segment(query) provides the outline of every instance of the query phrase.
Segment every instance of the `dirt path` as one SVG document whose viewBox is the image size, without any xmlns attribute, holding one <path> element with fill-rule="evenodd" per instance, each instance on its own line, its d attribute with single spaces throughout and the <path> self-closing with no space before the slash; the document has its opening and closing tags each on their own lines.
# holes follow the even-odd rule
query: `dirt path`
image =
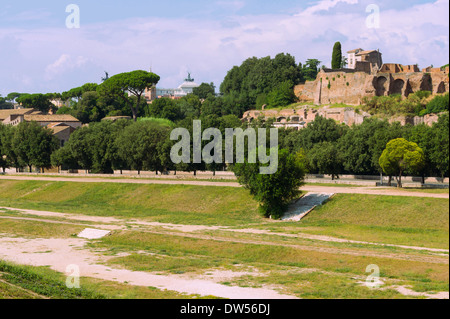
<svg viewBox="0 0 450 319">
<path fill-rule="evenodd" d="M 127 179 L 90 178 L 79 178 L 75 177 L 71 178 L 64 177 L 16 176 L 0 176 L 0 180 L 28 180 L 51 181 L 77 182 L 92 183 L 120 183 L 143 184 L 179 185 L 209 186 L 220 187 L 233 187 L 235 188 L 242 187 L 239 183 L 233 182 L 221 182 L 199 181 L 169 180 Z M 391 188 L 382 187 L 378 188 L 368 187 L 345 187 L 323 186 L 309 186 L 307 185 L 301 188 L 304 191 L 322 193 L 349 194 L 360 194 L 373 195 L 392 196 L 415 197 L 440 198 L 449 199 L 449 194 L 437 194 L 421 192 L 410 192 L 403 190 L 399 190 Z"/>
<path fill-rule="evenodd" d="M 86 247 L 87 240 L 80 238 L 50 239 L 27 239 L 0 235 L 0 258 L 14 263 L 36 266 L 48 266 L 55 271 L 66 273 L 68 265 L 75 265 L 79 267 L 81 276 L 89 277 L 120 282 L 138 286 L 150 286 L 184 293 L 235 299 L 291 299 L 293 296 L 283 294 L 271 288 L 248 288 L 223 285 L 218 282 L 217 278 L 221 277 L 224 281 L 243 275 L 242 272 L 236 271 L 221 272 L 212 276 L 201 275 L 194 277 L 188 277 L 184 275 L 162 275 L 146 272 L 138 272 L 105 266 L 106 262 L 111 258 L 92 251 Z M 331 253 L 347 254 L 357 256 L 365 256 L 435 263 L 448 264 L 448 256 L 444 257 L 421 255 L 395 254 L 370 251 L 360 249 L 356 250 L 327 247 L 318 247 L 258 240 L 222 237 L 215 235 L 197 233 L 200 231 L 227 231 L 251 234 L 262 234 L 313 239 L 321 241 L 346 242 L 341 239 L 329 237 L 303 234 L 293 234 L 273 233 L 269 231 L 252 229 L 236 229 L 218 226 L 186 225 L 165 224 L 154 222 L 147 222 L 136 219 L 126 220 L 110 217 L 103 217 L 79 215 L 21 209 L 16 209 L 0 207 L 3 210 L 18 211 L 18 215 L 8 216 L 0 216 L 0 218 L 19 220 L 29 220 L 42 222 L 80 225 L 102 229 L 132 231 L 136 230 L 156 234 L 228 242 L 251 244 L 280 246 Z M 448 250 L 418 247 L 398 246 L 403 248 L 448 253 Z M 22 214 L 32 215 L 36 217 L 23 216 Z M 79 223 L 88 221 L 90 225 Z M 64 220 L 56 220 L 51 218 L 58 218 Z M 375 243 L 366 244 L 380 245 Z"/>
<path fill-rule="evenodd" d="M 293 244 L 288 244 L 277 242 L 245 239 L 225 237 L 217 235 L 209 235 L 197 233 L 196 232 L 205 230 L 210 231 L 215 231 L 219 230 L 251 234 L 259 234 L 308 239 L 329 242 L 362 244 L 382 246 L 388 246 L 421 251 L 424 250 L 440 253 L 448 253 L 448 250 L 442 249 L 429 248 L 409 246 L 393 245 L 346 240 L 325 236 L 302 234 L 295 234 L 273 233 L 269 231 L 253 229 L 237 229 L 221 226 L 184 225 L 166 224 L 155 222 L 148 222 L 136 220 L 126 221 L 108 217 L 97 217 L 87 216 L 90 222 L 103 223 L 101 224 L 91 225 L 75 224 L 95 228 L 112 230 L 117 229 L 128 231 L 135 231 L 125 226 L 141 226 L 136 230 L 155 234 L 198 239 L 248 244 L 286 247 L 299 249 L 309 251 L 316 251 L 335 254 L 335 253 L 357 256 L 367 256 L 379 258 L 385 258 L 444 264 L 449 264 L 449 260 L 447 255 L 443 256 L 448 258 L 429 256 L 420 256 L 396 253 L 394 254 L 374 252 L 373 251 L 323 247 Z M 78 221 L 83 220 L 84 216 L 50 212 L 15 209 L 0 207 L 0 209 L 18 211 L 28 214 L 34 214 L 40 216 L 62 217 L 69 220 L 73 219 Z M 2 219 L 29 220 L 55 223 L 70 224 L 70 222 L 57 221 L 16 216 L 0 216 Z M 116 225 L 104 225 L 111 222 Z M 177 230 L 178 232 L 169 231 L 171 230 Z M 167 229 L 167 230 L 160 230 L 160 228 Z"/>
<path fill-rule="evenodd" d="M 138 286 L 153 287 L 190 294 L 196 294 L 204 296 L 213 296 L 234 299 L 297 299 L 293 296 L 281 294 L 273 289 L 233 287 L 219 284 L 211 280 L 199 279 L 188 279 L 175 275 L 158 275 L 150 273 L 111 268 L 101 264 L 107 261 L 107 257 L 95 254 L 84 247 L 87 241 L 79 238 L 63 239 L 32 239 L 0 237 L 0 259 L 20 264 L 25 264 L 33 266 L 47 266 L 56 271 L 70 275 L 67 271 L 67 266 L 76 265 L 79 269 L 80 276 L 120 282 Z"/>
<path fill-rule="evenodd" d="M 219 231 L 217 230 L 232 232 L 249 234 L 266 235 L 313 240 L 319 241 L 341 243 L 371 245 L 378 246 L 393 247 L 411 250 L 423 251 L 427 251 L 435 253 L 449 254 L 449 250 L 445 249 L 400 245 L 379 243 L 351 240 L 321 235 L 315 235 L 303 233 L 292 234 L 273 232 L 266 230 L 248 228 L 240 229 L 224 226 L 187 225 L 153 222 L 148 222 L 136 219 L 126 220 L 110 217 L 90 216 L 34 210 L 0 207 L 0 210 L 15 211 L 20 212 L 24 214 L 44 217 L 63 218 L 69 220 L 68 222 L 26 217 L 14 216 L 0 216 L 0 219 L 27 220 L 51 223 L 68 224 L 108 230 L 129 230 L 129 226 L 139 227 L 143 226 L 148 227 L 154 227 L 178 231 L 182 233 L 164 233 L 176 234 L 179 236 L 189 236 L 182 234 L 189 233 L 193 233 L 201 231 Z M 70 220 L 91 222 L 91 225 L 78 223 L 69 222 Z M 215 235 L 213 238 L 197 237 L 200 239 L 209 239 L 220 238 Z M 152 231 L 148 229 L 138 228 L 142 231 Z M 246 242 L 231 239 L 234 241 L 244 243 Z M 195 234 L 191 236 L 203 236 L 200 234 Z M 152 233 L 163 233 L 154 231 Z M 228 240 L 228 237 L 221 240 Z"/>
</svg>

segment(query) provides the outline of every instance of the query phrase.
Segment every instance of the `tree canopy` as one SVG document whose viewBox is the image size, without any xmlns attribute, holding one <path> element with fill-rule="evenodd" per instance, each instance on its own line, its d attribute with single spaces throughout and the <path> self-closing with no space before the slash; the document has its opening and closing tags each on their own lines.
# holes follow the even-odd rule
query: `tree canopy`
<svg viewBox="0 0 450 319">
<path fill-rule="evenodd" d="M 334 45 L 332 55 L 332 69 L 340 69 L 342 65 L 342 51 L 341 44 L 340 42 L 336 42 Z"/>
<path fill-rule="evenodd" d="M 276 173 L 271 175 L 266 175 L 260 174 L 260 163 L 253 164 L 246 161 L 242 164 L 235 164 L 233 170 L 240 184 L 247 188 L 257 201 L 260 202 L 260 210 L 265 217 L 271 217 L 275 219 L 280 219 L 288 205 L 291 201 L 300 195 L 300 188 L 303 184 L 306 173 L 306 166 L 304 154 L 302 152 L 296 153 L 291 153 L 285 149 L 280 149 L 278 153 L 278 169 Z"/>
<path fill-rule="evenodd" d="M 139 110 L 141 104 L 142 96 L 146 89 L 150 88 L 158 83 L 160 79 L 160 77 L 154 73 L 141 70 L 117 74 L 104 81 L 98 88 L 100 96 L 112 97 L 124 101 L 131 111 L 133 119 L 136 121 L 138 116 Z M 134 96 L 137 99 L 133 99 Z"/>
<path fill-rule="evenodd" d="M 410 142 L 403 138 L 399 138 L 391 141 L 388 143 L 379 160 L 380 165 L 384 172 L 389 175 L 395 175 L 398 183 L 398 187 L 402 188 L 402 175 L 406 170 L 410 170 L 412 172 L 416 172 L 421 170 L 425 164 L 425 156 L 423 151 L 416 143 Z"/>
</svg>

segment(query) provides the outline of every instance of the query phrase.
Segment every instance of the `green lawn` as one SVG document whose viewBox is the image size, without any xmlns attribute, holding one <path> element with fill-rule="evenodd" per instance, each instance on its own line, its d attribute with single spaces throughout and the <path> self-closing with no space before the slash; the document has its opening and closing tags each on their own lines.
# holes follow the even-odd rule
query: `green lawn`
<svg viewBox="0 0 450 319">
<path fill-rule="evenodd" d="M 219 225 L 241 228 L 256 228 L 289 234 L 305 233 L 380 243 L 449 249 L 449 199 L 444 199 L 347 194 L 339 194 L 298 223 L 266 220 L 258 214 L 257 205 L 245 188 L 187 186 L 179 185 L 50 182 L 44 181 L 16 181 L 0 180 L 0 206 L 92 215 L 121 217 L 180 224 Z M 90 248 L 114 257 L 107 262 L 114 266 L 135 270 L 174 274 L 203 274 L 215 269 L 254 271 L 254 275 L 247 275 L 227 280 L 223 284 L 255 287 L 272 286 L 281 287 L 282 291 L 302 298 L 405 298 L 394 290 L 370 290 L 358 283 L 358 278 L 365 278 L 367 265 L 377 264 L 387 284 L 411 285 L 415 291 L 448 291 L 449 271 L 443 257 L 411 250 L 365 245 L 334 243 L 272 235 L 227 232 L 223 230 L 192 233 L 199 238 L 187 237 L 175 230 L 151 229 L 163 233 L 152 233 L 140 228 L 112 232 L 111 236 L 90 243 Z M 0 298 L 19 298 L 26 296 L 28 291 L 55 298 L 188 298 L 192 297 L 145 287 L 132 287 L 115 283 L 83 278 L 84 291 L 67 291 L 60 285 L 63 278 L 45 268 L 23 268 L 0 263 Z M 81 225 L 49 224 L 38 221 L 0 220 L 0 233 L 42 237 L 68 237 L 82 229 Z M 430 262 L 428 258 L 436 258 L 437 262 Z M 397 258 L 399 254 L 409 257 Z"/>
<path fill-rule="evenodd" d="M 145 233 L 120 231 L 93 244 L 96 249 L 106 249 L 110 253 L 131 252 L 129 256 L 113 258 L 109 263 L 138 271 L 148 271 L 179 274 L 186 273 L 203 273 L 209 269 L 219 268 L 231 270 L 236 269 L 236 265 L 241 265 L 239 270 L 258 269 L 254 274 L 235 279 L 233 283 L 243 286 L 256 286 L 264 284 L 281 285 L 291 293 L 300 297 L 315 298 L 393 298 L 401 296 L 392 291 L 371 291 L 359 286 L 354 278 L 358 276 L 364 278 L 366 267 L 370 264 L 379 265 L 383 277 L 391 281 L 411 285 L 418 290 L 431 291 L 435 289 L 448 292 L 448 265 L 409 260 L 404 260 L 381 257 L 358 256 L 342 254 L 337 249 L 336 253 L 306 250 L 300 248 L 244 243 L 228 242 Z M 308 289 L 304 289 L 293 277 L 308 283 Z"/>
<path fill-rule="evenodd" d="M 155 221 L 171 223 L 211 225 L 237 225 L 264 221 L 259 215 L 257 209 L 258 204 L 254 201 L 247 191 L 238 188 L 179 185 L 136 184 L 104 183 L 80 183 L 36 181 L 2 181 L 0 183 L 0 206 L 7 206 L 32 209 L 84 214 L 88 215 L 144 218 Z"/>
<path fill-rule="evenodd" d="M 65 276 L 46 267 L 35 267 L 18 265 L 0 260 L 0 299 L 41 299 L 45 298 L 56 299 L 183 299 L 202 298 L 199 296 L 189 295 L 165 290 L 161 290 L 154 287 L 147 287 L 131 286 L 115 282 L 101 280 L 90 278 L 80 278 L 80 288 L 73 289 L 67 288 Z"/>
<path fill-rule="evenodd" d="M 281 223 L 270 226 L 272 230 L 293 232 L 300 231 L 313 234 L 324 235 L 354 240 L 413 246 L 449 249 L 449 199 L 443 199 L 408 197 L 384 196 L 352 194 L 338 194 L 323 206 L 317 208 L 299 223 Z"/>
</svg>

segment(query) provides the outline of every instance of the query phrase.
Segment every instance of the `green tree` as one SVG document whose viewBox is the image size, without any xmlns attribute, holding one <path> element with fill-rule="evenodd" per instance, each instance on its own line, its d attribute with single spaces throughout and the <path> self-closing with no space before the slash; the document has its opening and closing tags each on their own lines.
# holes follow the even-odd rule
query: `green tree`
<svg viewBox="0 0 450 319">
<path fill-rule="evenodd" d="M 19 168 L 20 166 L 17 155 L 14 148 L 12 144 L 16 127 L 7 125 L 0 124 L 0 161 L 3 172 L 5 169 L 10 167 Z"/>
<path fill-rule="evenodd" d="M 276 108 L 277 107 L 286 106 L 295 102 L 296 101 L 296 97 L 294 93 L 293 87 L 293 83 L 290 81 L 285 81 L 276 86 L 267 96 L 267 101 L 270 107 Z"/>
<path fill-rule="evenodd" d="M 6 100 L 13 103 L 16 99 L 22 95 L 21 93 L 16 92 L 12 92 L 10 93 L 6 96 Z"/>
<path fill-rule="evenodd" d="M 288 54 L 281 53 L 272 58 L 270 56 L 261 58 L 252 57 L 246 60 L 239 66 L 233 67 L 227 74 L 220 87 L 220 91 L 224 96 L 225 107 L 221 110 L 223 115 L 232 114 L 239 116 L 250 108 L 259 107 L 263 96 L 268 94 L 283 82 L 290 81 L 294 85 L 301 83 L 303 79 L 302 69 L 301 65 L 297 65 L 294 57 Z"/>
<path fill-rule="evenodd" d="M 155 100 L 151 103 L 146 106 L 145 113 L 146 117 L 162 118 L 167 119 L 171 121 L 175 121 L 181 119 L 182 115 L 179 105 L 175 100 L 168 98 L 161 98 Z"/>
<path fill-rule="evenodd" d="M 272 175 L 261 175 L 259 170 L 261 163 L 251 164 L 246 161 L 244 164 L 235 164 L 233 170 L 238 179 L 239 183 L 249 190 L 251 194 L 260 204 L 260 210 L 265 217 L 271 217 L 275 219 L 281 219 L 283 214 L 289 203 L 300 195 L 300 188 L 303 184 L 304 178 L 306 173 L 305 164 L 305 156 L 301 153 L 294 154 L 284 149 L 279 150 L 278 167 L 278 171 Z"/>
<path fill-rule="evenodd" d="M 106 114 L 104 110 L 100 107 L 98 102 L 99 96 L 96 91 L 88 91 L 83 93 L 81 97 L 78 102 L 71 108 L 67 108 L 63 107 L 56 113 L 63 113 L 67 112 L 75 117 L 79 120 L 84 124 L 92 122 L 97 122 L 104 118 Z"/>
<path fill-rule="evenodd" d="M 214 83 L 209 83 L 211 84 L 206 83 L 202 83 L 200 86 L 193 89 L 193 94 L 197 96 L 201 99 L 206 99 L 211 93 L 211 95 L 215 95 L 215 88 Z"/>
<path fill-rule="evenodd" d="M 37 122 L 22 122 L 16 127 L 12 141 L 12 147 L 13 147 L 18 159 L 18 163 L 22 166 L 28 166 L 31 173 L 32 165 L 43 170 L 43 169 L 51 167 L 51 155 L 58 147 L 58 140 L 49 129 L 41 127 Z"/>
<path fill-rule="evenodd" d="M 33 108 L 37 109 L 43 113 L 47 114 L 50 110 L 55 108 L 53 104 L 49 101 L 51 100 L 51 95 L 39 94 L 22 94 L 20 97 L 16 98 L 16 102 L 20 103 L 23 107 L 28 108 Z"/>
<path fill-rule="evenodd" d="M 7 132 L 6 131 L 13 127 L 0 124 L 0 166 L 3 170 L 4 173 L 7 167 L 8 169 L 11 165 L 10 160 L 8 156 L 11 150 L 11 147 L 7 140 L 8 136 Z"/>
<path fill-rule="evenodd" d="M 165 149 L 163 146 L 166 142 L 170 133 L 170 127 L 160 125 L 153 121 L 139 121 L 131 125 L 127 126 L 118 137 L 116 140 L 116 145 L 118 154 L 122 159 L 126 161 L 129 167 L 134 170 L 138 170 L 139 175 L 141 170 L 147 170 L 163 172 L 167 167 L 164 167 L 161 155 L 160 150 Z"/>
<path fill-rule="evenodd" d="M 77 160 L 73 157 L 71 152 L 69 148 L 67 147 L 62 147 L 55 151 L 51 154 L 51 162 L 52 166 L 57 167 L 59 172 L 62 169 L 76 169 L 78 166 Z"/>
<path fill-rule="evenodd" d="M 195 119 L 200 117 L 200 115 L 202 104 L 198 96 L 197 96 L 193 94 L 186 95 L 188 96 L 183 97 L 177 101 L 181 114 L 181 118 L 186 118 Z"/>
<path fill-rule="evenodd" d="M 340 42 L 336 42 L 334 45 L 332 55 L 332 69 L 340 69 L 342 65 L 342 51 L 341 44 Z"/>
<path fill-rule="evenodd" d="M 337 142 L 345 133 L 348 127 L 341 125 L 337 124 L 334 120 L 325 118 L 318 115 L 313 122 L 309 123 L 307 127 L 299 131 L 294 132 L 291 134 L 292 140 L 292 146 L 291 146 L 294 151 L 299 151 L 301 148 L 307 151 L 313 148 L 315 144 L 323 142 Z"/>
<path fill-rule="evenodd" d="M 438 122 L 433 125 L 430 134 L 429 140 L 431 141 L 429 149 L 430 156 L 430 160 L 432 167 L 434 167 L 442 178 L 445 176 L 449 176 L 449 115 L 448 113 L 441 116 L 440 117 Z"/>
<path fill-rule="evenodd" d="M 379 165 L 379 159 L 388 142 L 393 139 L 403 137 L 405 128 L 398 124 L 391 124 L 386 120 L 382 120 L 371 118 L 366 120 L 360 125 L 355 125 L 344 134 L 338 143 L 339 148 L 342 155 L 342 163 L 345 171 L 354 174 L 378 174 L 382 172 L 381 168 Z"/>
<path fill-rule="evenodd" d="M 420 171 L 425 164 L 425 156 L 423 151 L 416 143 L 410 142 L 402 138 L 401 138 L 390 141 L 387 145 L 379 160 L 380 165 L 384 172 L 389 175 L 395 175 L 397 180 L 397 184 L 400 189 L 402 186 L 402 176 L 405 171 Z"/>
<path fill-rule="evenodd" d="M 447 94 L 441 96 L 439 95 L 435 97 L 427 104 L 426 109 L 420 112 L 420 116 L 424 116 L 424 115 L 433 113 L 435 114 L 447 111 L 449 111 L 449 93 L 445 93 Z"/>
<path fill-rule="evenodd" d="M 85 170 L 87 174 L 89 170 L 91 170 L 93 165 L 92 154 L 91 155 L 92 148 L 89 141 L 90 130 L 88 126 L 84 126 L 76 130 L 70 137 L 69 141 L 65 144 L 64 148 L 68 150 L 69 155 L 67 157 L 70 161 L 74 160 L 77 164 L 77 168 L 81 168 Z"/>
<path fill-rule="evenodd" d="M 13 107 L 12 103 L 8 102 L 8 99 L 6 98 L 1 97 L 1 94 L 0 96 L 0 109 L 12 109 Z"/>
<path fill-rule="evenodd" d="M 116 98 L 122 100 L 130 108 L 134 121 L 137 121 L 139 110 L 142 100 L 142 96 L 147 88 L 149 88 L 155 85 L 159 82 L 160 78 L 159 76 L 153 73 L 140 70 L 118 74 L 111 77 L 98 86 L 97 90 L 101 96 L 106 96 Z M 134 95 L 135 99 L 132 99 Z"/>
<path fill-rule="evenodd" d="M 308 59 L 305 63 L 302 69 L 302 72 L 305 80 L 310 81 L 312 81 L 316 80 L 318 74 L 320 70 L 319 71 L 319 66 L 321 62 L 317 59 Z"/>
<path fill-rule="evenodd" d="M 307 153 L 308 166 L 310 172 L 315 172 L 319 174 L 328 174 L 332 176 L 332 181 L 339 177 L 342 172 L 342 157 L 340 151 L 335 143 L 327 142 L 324 142 L 317 144 Z"/>
</svg>

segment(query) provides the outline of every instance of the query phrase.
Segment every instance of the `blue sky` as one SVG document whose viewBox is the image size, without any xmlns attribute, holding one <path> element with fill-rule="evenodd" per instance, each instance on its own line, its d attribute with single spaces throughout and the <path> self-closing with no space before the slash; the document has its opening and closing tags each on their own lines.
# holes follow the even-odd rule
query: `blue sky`
<svg viewBox="0 0 450 319">
<path fill-rule="evenodd" d="M 227 71 L 250 56 L 273 56 L 280 52 L 291 53 L 299 63 L 309 58 L 317 58 L 329 67 L 333 43 L 340 40 L 345 51 L 360 47 L 366 49 L 380 49 L 385 62 L 439 66 L 448 63 L 449 47 L 449 0 L 335 0 L 301 1 L 287 0 L 275 1 L 247 0 L 153 1 L 131 0 L 124 1 L 86 0 L 51 1 L 47 0 L 2 0 L 0 4 L 0 94 L 5 95 L 13 91 L 34 93 L 61 92 L 88 82 L 99 82 L 105 70 L 112 74 L 139 69 L 151 69 L 161 76 L 160 87 L 177 87 L 190 71 L 197 82 L 213 82 L 219 86 Z M 65 22 L 67 17 L 66 6 L 72 3 L 80 7 L 80 29 L 67 29 Z M 366 21 L 369 14 L 365 11 L 369 4 L 376 4 L 380 10 L 380 28 L 368 28 Z"/>
</svg>

